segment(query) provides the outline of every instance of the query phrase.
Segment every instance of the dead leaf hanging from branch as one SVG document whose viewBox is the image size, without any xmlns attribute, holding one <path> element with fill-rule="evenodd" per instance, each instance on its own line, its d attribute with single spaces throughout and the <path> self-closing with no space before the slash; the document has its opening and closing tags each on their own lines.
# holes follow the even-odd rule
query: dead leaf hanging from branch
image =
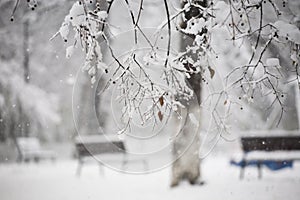
<svg viewBox="0 0 300 200">
<path fill-rule="evenodd" d="M 162 121 L 163 119 L 163 115 L 160 110 L 158 113 L 159 120 Z"/>
<path fill-rule="evenodd" d="M 211 80 L 213 78 L 215 74 L 215 70 L 210 67 L 208 67 L 210 74 Z"/>
<path fill-rule="evenodd" d="M 159 99 L 159 102 L 162 107 L 164 104 L 164 99 L 162 95 Z"/>
</svg>

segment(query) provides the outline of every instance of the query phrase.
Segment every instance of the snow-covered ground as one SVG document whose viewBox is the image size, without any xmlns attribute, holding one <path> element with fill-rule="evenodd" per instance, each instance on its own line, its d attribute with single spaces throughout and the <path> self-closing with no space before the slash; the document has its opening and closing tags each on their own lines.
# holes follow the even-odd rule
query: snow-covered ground
<svg viewBox="0 0 300 200">
<path fill-rule="evenodd" d="M 0 163 L 0 200 L 81 200 L 86 199 L 97 200 L 101 199 L 142 200 L 165 200 L 169 199 L 176 200 L 180 200 L 185 199 L 190 200 L 207 199 L 211 200 L 226 199 L 234 200 L 249 199 L 253 199 L 257 200 L 264 199 L 280 200 L 284 199 L 293 200 L 298 200 L 300 196 L 300 163 L 295 163 L 294 168 L 273 172 L 263 168 L 263 179 L 258 181 L 256 168 L 246 168 L 246 177 L 243 181 L 238 179 L 239 169 L 229 165 L 229 157 L 220 155 L 211 155 L 203 160 L 201 169 L 203 174 L 204 185 L 191 186 L 187 183 L 183 183 L 178 187 L 173 189 L 169 187 L 170 179 L 170 167 L 155 173 L 140 175 L 133 175 L 116 172 L 107 168 L 101 174 L 97 165 L 92 163 L 85 165 L 80 178 L 75 175 L 77 164 L 76 160 L 59 160 L 55 163 L 46 161 L 38 163 L 20 164 L 12 163 L 8 164 Z"/>
</svg>

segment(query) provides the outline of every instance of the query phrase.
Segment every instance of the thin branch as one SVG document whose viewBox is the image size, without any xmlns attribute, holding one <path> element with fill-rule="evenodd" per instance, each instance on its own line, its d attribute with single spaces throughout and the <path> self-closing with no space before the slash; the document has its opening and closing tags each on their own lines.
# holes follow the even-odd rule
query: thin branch
<svg viewBox="0 0 300 200">
<path fill-rule="evenodd" d="M 168 23 L 168 42 L 167 51 L 167 55 L 164 66 L 167 67 L 169 55 L 170 53 L 171 37 L 171 30 L 170 15 L 168 5 L 167 0 L 164 0 L 165 9 L 167 17 Z"/>
</svg>

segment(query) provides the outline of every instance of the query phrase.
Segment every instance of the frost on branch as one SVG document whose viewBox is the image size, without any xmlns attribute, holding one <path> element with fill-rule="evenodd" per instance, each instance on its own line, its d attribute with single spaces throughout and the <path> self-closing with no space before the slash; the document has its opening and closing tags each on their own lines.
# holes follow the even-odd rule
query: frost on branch
<svg viewBox="0 0 300 200">
<path fill-rule="evenodd" d="M 128 129 L 134 115 L 139 116 L 142 124 L 150 120 L 155 123 L 165 120 L 171 111 L 175 111 L 180 106 L 185 106 L 193 97 L 194 93 L 187 83 L 194 75 L 201 76 L 200 80 L 209 87 L 222 67 L 217 64 L 222 53 L 230 55 L 229 51 L 235 51 L 239 54 L 243 54 L 243 61 L 237 65 L 234 57 L 227 58 L 227 62 L 232 62 L 231 69 L 221 78 L 225 78 L 225 88 L 221 91 L 213 91 L 211 97 L 218 93 L 225 101 L 217 100 L 212 109 L 213 115 L 217 113 L 216 108 L 219 104 L 229 106 L 236 103 L 231 94 L 237 94 L 250 103 L 254 101 L 254 97 L 259 93 L 270 101 L 270 107 L 276 104 L 281 107 L 280 121 L 284 108 L 282 97 L 284 93 L 284 82 L 290 77 L 300 85 L 299 76 L 299 54 L 300 32 L 291 19 L 283 15 L 286 1 L 262 0 L 220 1 L 184 0 L 182 9 L 177 7 L 167 0 L 163 0 L 165 15 L 160 25 L 150 38 L 145 32 L 139 21 L 146 7 L 141 0 L 139 6 L 132 6 L 133 1 L 124 1 L 131 23 L 127 26 L 132 28 L 133 41 L 134 45 L 127 48 L 128 52 L 121 59 L 110 43 L 110 29 L 115 26 L 107 22 L 109 15 L 117 15 L 113 9 L 114 0 L 106 2 L 106 6 L 102 8 L 99 4 L 94 1 L 81 0 L 75 3 L 66 17 L 58 33 L 67 43 L 71 43 L 74 48 L 80 46 L 85 51 L 85 62 L 83 68 L 91 78 L 92 83 L 96 83 L 98 71 L 106 73 L 107 82 L 105 88 L 116 86 L 119 92 L 118 100 L 124 105 L 123 116 L 126 126 L 124 130 Z M 289 66 L 274 55 L 272 55 L 272 49 L 289 47 L 289 57 L 293 65 Z M 174 33 L 178 34 L 184 39 L 193 41 L 184 49 L 174 49 Z M 102 56 L 103 50 L 107 51 L 115 64 L 104 63 Z M 215 115 L 216 124 L 225 124 L 225 117 Z M 141 40 L 146 43 L 144 51 L 139 51 Z M 73 47 L 68 47 L 66 55 L 70 58 Z M 163 38 L 164 46 L 159 46 L 157 41 Z M 270 20 L 265 13 L 271 13 L 275 17 Z M 159 78 L 153 75 L 153 71 L 159 72 Z M 72 27 L 74 33 L 69 33 Z M 292 71 L 296 76 L 290 76 Z M 165 100 L 162 106 L 161 99 Z"/>
<path fill-rule="evenodd" d="M 85 52 L 85 62 L 82 69 L 91 77 L 91 83 L 94 84 L 97 80 L 96 78 L 99 73 L 100 68 L 106 75 L 107 82 L 104 89 L 113 86 L 117 87 L 119 94 L 117 98 L 124 106 L 122 113 L 122 118 L 125 124 L 124 131 L 129 130 L 132 119 L 137 116 L 141 124 L 151 123 L 155 126 L 159 122 L 167 121 L 171 112 L 177 109 L 177 105 L 181 105 L 178 99 L 178 96 L 186 102 L 193 96 L 193 92 L 187 85 L 185 79 L 191 71 L 200 71 L 192 66 L 189 70 L 188 62 L 194 62 L 188 56 L 176 57 L 170 53 L 170 45 L 166 53 L 161 51 L 159 45 L 154 43 L 157 38 L 146 38 L 144 31 L 139 27 L 138 18 L 133 18 L 132 24 L 138 28 L 139 32 L 134 31 L 135 39 L 133 47 L 128 47 L 131 51 L 121 58 L 116 54 L 114 49 L 110 44 L 108 33 L 109 25 L 106 21 L 111 5 L 114 1 L 108 2 L 105 8 L 100 7 L 98 4 L 92 1 L 78 1 L 73 5 L 58 32 L 65 42 L 74 44 L 66 48 L 66 57 L 70 58 L 74 49 L 80 45 Z M 108 66 L 102 61 L 102 55 L 103 45 L 113 59 L 114 63 Z M 137 37 L 146 39 L 148 49 L 138 53 L 135 48 L 139 47 L 139 41 Z M 152 70 L 155 68 L 159 70 L 159 77 L 153 76 Z M 187 63 L 183 65 L 179 59 L 185 59 Z M 70 34 L 72 28 L 75 32 Z M 124 130 L 120 130 L 120 135 L 123 131 Z M 74 35 L 73 39 L 70 35 Z"/>
<path fill-rule="evenodd" d="M 101 38 L 105 40 L 107 39 L 103 32 L 105 21 L 107 17 L 107 13 L 105 10 L 101 10 L 100 5 L 95 3 L 92 1 L 76 1 L 73 5 L 68 14 L 65 18 L 57 34 L 52 37 L 55 37 L 58 33 L 66 43 L 70 43 L 73 44 L 66 49 L 66 57 L 69 58 L 72 56 L 74 49 L 80 46 L 85 53 L 85 62 L 83 70 L 87 71 L 91 78 L 91 82 L 94 83 L 96 74 L 99 69 L 104 71 L 107 70 L 105 66 L 102 61 L 102 54 L 101 50 L 100 45 Z M 70 29 L 73 29 L 73 33 L 70 35 Z"/>
<path fill-rule="evenodd" d="M 299 50 L 300 34 L 299 29 L 292 23 L 294 17 L 296 20 L 297 16 L 289 16 L 286 9 L 288 2 L 284 1 L 275 1 L 271 0 L 267 1 L 256 0 L 250 1 L 235 1 L 231 0 L 226 3 L 219 0 L 215 5 L 213 24 L 214 22 L 213 33 L 223 29 L 227 29 L 228 35 L 227 39 L 232 41 L 232 52 L 238 45 L 241 50 L 241 52 L 250 47 L 251 51 L 249 51 L 250 55 L 244 55 L 246 61 L 236 66 L 232 65 L 233 69 L 226 75 L 226 87 L 222 94 L 226 96 L 233 92 L 240 93 L 239 96 L 245 96 L 253 102 L 256 96 L 263 96 L 266 102 L 270 102 L 266 109 L 275 106 L 279 106 L 281 111 L 277 121 L 277 126 L 281 119 L 284 111 L 284 96 L 287 82 L 295 81 L 300 86 L 299 77 L 299 68 L 298 64 L 299 58 Z M 236 100 L 230 99 L 230 103 L 236 104 Z M 293 57 L 294 59 L 289 60 L 284 57 Z M 275 55 L 274 51 L 281 52 Z M 281 62 L 282 57 L 285 62 Z M 219 51 L 216 47 L 215 52 Z"/>
</svg>

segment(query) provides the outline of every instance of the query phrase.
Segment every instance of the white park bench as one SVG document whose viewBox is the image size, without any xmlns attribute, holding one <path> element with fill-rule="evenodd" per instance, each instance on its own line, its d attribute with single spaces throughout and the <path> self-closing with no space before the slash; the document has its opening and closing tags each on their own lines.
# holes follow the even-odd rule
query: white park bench
<svg viewBox="0 0 300 200">
<path fill-rule="evenodd" d="M 31 161 L 32 160 L 37 162 L 38 161 L 41 159 L 51 159 L 53 162 L 56 158 L 56 156 L 54 151 L 48 150 L 42 148 L 38 139 L 39 138 L 33 137 L 18 137 L 16 140 L 19 149 L 18 151 L 19 155 L 18 156 L 18 161 L 23 162 Z"/>
</svg>

